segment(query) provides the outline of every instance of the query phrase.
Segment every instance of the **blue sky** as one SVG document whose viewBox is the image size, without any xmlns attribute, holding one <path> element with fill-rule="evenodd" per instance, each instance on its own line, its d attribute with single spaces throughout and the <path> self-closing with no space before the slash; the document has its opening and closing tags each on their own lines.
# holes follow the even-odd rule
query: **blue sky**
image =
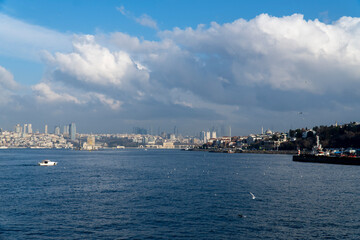
<svg viewBox="0 0 360 240">
<path fill-rule="evenodd" d="M 31 1 L 3 0 L 0 4 L 0 45 L 0 90 L 4 91 L 0 102 L 0 110 L 4 113 L 0 120 L 0 127 L 10 129 L 17 123 L 31 122 L 40 129 L 43 124 L 60 125 L 73 121 L 78 122 L 80 132 L 89 132 L 127 131 L 135 126 L 171 129 L 176 125 L 191 134 L 201 130 L 231 125 L 236 134 L 247 134 L 263 127 L 275 130 L 285 130 L 291 127 L 301 127 L 360 120 L 353 102 L 360 99 L 359 94 L 350 90 L 357 85 L 358 72 L 352 67 L 358 63 L 352 54 L 357 51 L 357 21 L 360 11 L 360 1 L 351 0 L 343 1 L 320 0 L 316 1 L 249 1 L 131 0 L 117 1 L 113 0 L 101 1 L 97 0 L 57 1 L 35 0 Z M 337 66 L 328 71 L 324 66 Z M 286 100 L 294 96 L 298 101 Z M 304 116 L 297 116 L 297 112 L 304 112 Z M 340 81 L 346 83 L 338 87 Z"/>
<path fill-rule="evenodd" d="M 273 16 L 280 17 L 296 13 L 300 13 L 304 15 L 306 19 L 313 19 L 318 18 L 322 20 L 333 21 L 338 19 L 343 16 L 347 16 L 358 17 L 360 10 L 359 1 L 353 0 L 342 1 L 334 0 L 321 0 L 311 1 L 309 0 L 297 1 L 275 0 L 277 1 L 261 0 L 254 1 L 250 0 L 237 1 L 199 0 L 195 1 L 185 0 L 154 0 L 150 1 L 144 0 L 133 0 L 129 1 L 111 0 L 104 1 L 94 0 L 55 1 L 37 0 L 30 1 L 18 0 L 13 0 L 9 1 L 2 1 L 1 11 L 6 14 L 15 18 L 20 19 L 33 24 L 39 25 L 63 32 L 81 33 L 94 34 L 98 31 L 110 32 L 117 31 L 127 32 L 132 35 L 140 36 L 144 35 L 150 38 L 155 38 L 156 33 L 138 25 L 130 19 L 123 16 L 116 10 L 116 7 L 123 6 L 135 16 L 146 14 L 150 16 L 158 22 L 159 28 L 163 30 L 178 27 L 182 28 L 189 27 L 195 27 L 199 24 L 207 24 L 213 21 L 220 23 L 231 22 L 239 18 L 251 19 L 262 13 L 267 13 Z"/>
<path fill-rule="evenodd" d="M 2 1 L 2 12 L 8 15 L 34 24 L 43 26 L 63 32 L 84 33 L 95 34 L 98 30 L 108 32 L 119 31 L 126 32 L 132 35 L 142 35 L 144 28 L 140 27 L 130 19 L 127 19 L 116 10 L 116 7 L 123 6 L 135 16 L 146 14 L 150 16 L 158 22 L 160 29 L 171 29 L 175 27 L 195 27 L 199 24 L 207 24 L 213 21 L 220 23 L 231 22 L 239 18 L 251 19 L 262 13 L 267 13 L 273 16 L 280 17 L 296 13 L 300 13 L 304 15 L 306 19 L 336 20 L 343 16 L 347 16 L 358 17 L 360 8 L 359 1 L 353 0 L 342 1 L 334 0 L 318 0 L 312 1 L 308 0 L 298 1 L 274 0 L 276 1 L 262 0 L 244 0 L 240 1 L 232 0 L 225 1 L 211 0 L 199 0 L 195 1 L 187 0 L 154 0 L 150 1 L 144 0 L 131 0 L 126 1 L 114 0 L 101 1 L 97 0 L 52 1 L 40 0 L 27 1 L 21 0 L 16 0 L 6 1 Z M 149 38 L 152 34 L 147 33 Z"/>
</svg>

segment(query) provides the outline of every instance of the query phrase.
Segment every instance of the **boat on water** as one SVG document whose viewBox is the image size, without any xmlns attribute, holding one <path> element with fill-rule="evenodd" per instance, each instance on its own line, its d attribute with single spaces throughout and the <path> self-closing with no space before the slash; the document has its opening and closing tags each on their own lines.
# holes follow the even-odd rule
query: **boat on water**
<svg viewBox="0 0 360 240">
<path fill-rule="evenodd" d="M 53 162 L 49 160 L 46 159 L 44 160 L 43 161 L 38 163 L 39 166 L 52 166 L 57 165 L 57 162 Z"/>
<path fill-rule="evenodd" d="M 189 147 L 187 147 L 180 150 L 186 151 L 190 151 L 192 149 Z"/>
<path fill-rule="evenodd" d="M 317 145 L 313 147 L 313 150 L 311 154 L 301 154 L 300 150 L 298 151 L 298 155 L 294 155 L 293 157 L 293 161 L 300 162 L 322 163 L 334 164 L 351 165 L 360 165 L 360 157 L 352 152 L 350 152 L 346 154 L 341 154 L 331 155 L 329 151 L 323 151 L 322 147 L 319 140 L 319 138 L 317 135 Z"/>
</svg>

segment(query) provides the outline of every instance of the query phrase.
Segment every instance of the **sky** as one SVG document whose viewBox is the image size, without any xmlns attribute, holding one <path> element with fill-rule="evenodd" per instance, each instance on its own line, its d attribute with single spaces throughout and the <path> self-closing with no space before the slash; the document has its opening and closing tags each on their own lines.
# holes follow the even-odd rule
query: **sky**
<svg viewBox="0 0 360 240">
<path fill-rule="evenodd" d="M 232 129 L 232 135 L 244 135 L 261 132 L 261 128 L 277 131 L 287 131 L 291 129 L 360 121 L 360 0 L 337 1 L 333 0 L 302 1 L 268 0 L 199 0 L 195 1 L 185 0 L 73 0 L 54 1 L 40 0 L 0 0 L 0 128 L 12 130 L 15 124 L 33 123 L 33 129 L 43 132 L 45 124 L 49 125 L 49 129 L 75 122 L 80 133 L 129 133 L 135 127 L 171 132 L 175 125 L 183 135 L 194 135 L 203 130 L 222 129 Z"/>
</svg>

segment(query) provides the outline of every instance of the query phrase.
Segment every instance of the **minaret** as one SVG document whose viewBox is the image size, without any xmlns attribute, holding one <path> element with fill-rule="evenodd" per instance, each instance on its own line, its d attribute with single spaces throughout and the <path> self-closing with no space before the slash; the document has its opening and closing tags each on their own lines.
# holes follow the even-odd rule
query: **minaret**
<svg viewBox="0 0 360 240">
<path fill-rule="evenodd" d="M 261 132 L 262 136 L 264 134 L 263 131 L 263 125 L 262 127 Z"/>
</svg>

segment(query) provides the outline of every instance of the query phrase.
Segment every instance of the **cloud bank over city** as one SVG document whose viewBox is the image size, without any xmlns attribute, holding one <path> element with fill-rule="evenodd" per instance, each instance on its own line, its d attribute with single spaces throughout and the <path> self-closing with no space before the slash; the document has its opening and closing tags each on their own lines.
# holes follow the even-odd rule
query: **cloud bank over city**
<svg viewBox="0 0 360 240">
<path fill-rule="evenodd" d="M 157 30 L 158 40 L 149 40 L 122 32 L 103 32 L 96 34 L 83 34 L 61 33 L 51 29 L 31 24 L 0 14 L 0 18 L 7 22 L 0 25 L 0 53 L 40 61 L 44 66 L 45 71 L 38 83 L 27 86 L 19 84 L 11 71 L 0 65 L 0 109 L 7 116 L 0 119 L 9 123 L 25 113 L 33 121 L 45 117 L 54 124 L 61 123 L 58 119 L 63 116 L 64 120 L 79 122 L 79 130 L 83 121 L 83 131 L 120 131 L 137 125 L 146 127 L 171 126 L 175 125 L 195 131 L 221 125 L 231 125 L 237 134 L 247 134 L 262 127 L 285 130 L 291 127 L 309 127 L 320 124 L 355 121 L 359 119 L 360 83 L 360 18 L 343 17 L 331 23 L 325 23 L 318 20 L 305 20 L 301 14 L 279 17 L 262 14 L 250 20 L 240 18 L 232 22 L 221 24 L 214 22 L 194 28 L 159 30 L 157 23 L 149 16 L 131 17 L 140 24 Z M 123 8 L 118 8 L 123 15 L 131 15 Z M 100 122 L 103 127 L 97 128 Z"/>
</svg>

